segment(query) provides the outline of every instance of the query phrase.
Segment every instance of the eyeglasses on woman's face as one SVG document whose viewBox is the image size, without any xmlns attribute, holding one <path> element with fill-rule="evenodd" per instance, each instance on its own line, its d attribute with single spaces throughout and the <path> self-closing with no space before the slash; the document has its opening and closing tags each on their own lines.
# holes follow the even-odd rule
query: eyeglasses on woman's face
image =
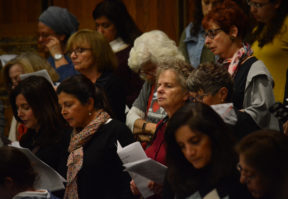
<svg viewBox="0 0 288 199">
<path fill-rule="evenodd" d="M 247 4 L 251 7 L 258 8 L 256 9 L 262 8 L 267 5 L 271 3 L 270 1 L 269 1 L 265 3 L 254 2 L 250 0 L 247 0 Z"/>
<path fill-rule="evenodd" d="M 244 176 L 245 180 L 246 183 L 250 183 L 252 179 L 253 181 L 256 177 L 257 176 L 256 173 L 253 172 L 248 170 L 248 169 L 241 168 L 243 167 L 239 164 L 241 163 L 238 163 L 236 167 L 239 172 L 240 172 L 241 176 Z"/>
<path fill-rule="evenodd" d="M 204 97 L 208 96 L 208 94 L 200 94 L 202 95 L 197 94 L 193 96 L 190 95 L 189 97 L 189 101 L 192 102 L 196 103 L 197 102 L 203 102 Z"/>
<path fill-rule="evenodd" d="M 71 57 L 72 53 L 74 53 L 77 57 L 80 53 L 81 54 L 86 51 L 89 50 L 91 50 L 91 48 L 85 48 L 77 47 L 77 48 L 69 50 L 68 53 Z"/>
<path fill-rule="evenodd" d="M 210 29 L 205 32 L 205 39 L 207 37 L 211 39 L 215 39 L 213 38 L 221 31 L 223 30 L 221 28 L 217 28 L 215 29 Z"/>
</svg>

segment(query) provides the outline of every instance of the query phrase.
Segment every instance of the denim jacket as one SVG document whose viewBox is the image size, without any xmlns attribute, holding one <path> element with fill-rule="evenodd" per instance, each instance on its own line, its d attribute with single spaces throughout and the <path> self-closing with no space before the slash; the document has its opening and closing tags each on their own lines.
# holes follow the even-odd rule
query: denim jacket
<svg viewBox="0 0 288 199">
<path fill-rule="evenodd" d="M 198 67 L 200 63 L 208 61 L 214 61 L 214 57 L 211 52 L 207 49 L 203 51 L 205 44 L 205 32 L 202 26 L 201 26 L 200 30 L 196 36 L 192 35 L 191 34 L 191 30 L 193 27 L 193 23 L 190 23 L 185 29 L 183 32 L 181 37 L 179 46 L 180 50 L 184 55 L 187 61 L 189 61 L 191 65 L 195 68 L 197 68 Z M 203 58 L 201 57 L 203 53 L 204 53 L 204 57 Z M 212 54 L 209 56 L 205 56 L 209 54 Z M 208 51 L 210 52 L 208 54 L 207 50 Z"/>
</svg>

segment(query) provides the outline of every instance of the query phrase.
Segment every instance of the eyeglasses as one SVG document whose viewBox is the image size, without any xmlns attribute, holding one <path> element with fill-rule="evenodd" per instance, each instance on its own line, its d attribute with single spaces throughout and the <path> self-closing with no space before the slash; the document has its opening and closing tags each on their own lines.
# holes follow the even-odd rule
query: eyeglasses
<svg viewBox="0 0 288 199">
<path fill-rule="evenodd" d="M 146 70 L 141 69 L 139 70 L 139 74 L 143 75 L 156 76 L 155 69 L 156 71 L 156 68 L 152 68 L 150 69 L 144 69 Z"/>
<path fill-rule="evenodd" d="M 205 33 L 205 38 L 208 37 L 211 39 L 215 39 L 213 38 L 221 31 L 223 30 L 220 28 L 216 28 L 218 29 L 210 29 L 206 32 Z"/>
<path fill-rule="evenodd" d="M 251 7 L 258 8 L 256 9 L 261 8 L 262 8 L 267 5 L 271 3 L 270 1 L 265 3 L 259 3 L 250 1 L 252 0 L 247 0 L 247 4 Z"/>
<path fill-rule="evenodd" d="M 72 49 L 67 53 L 71 56 L 73 52 L 74 52 L 77 57 L 79 54 L 80 52 L 80 54 L 88 50 L 91 50 L 91 48 L 74 48 L 76 49 Z"/>
<path fill-rule="evenodd" d="M 244 178 L 245 176 L 246 183 L 248 183 L 252 180 L 256 178 L 256 174 L 248 171 L 248 170 L 242 168 L 242 167 L 238 162 L 236 169 L 237 167 L 237 169 L 240 173 L 241 175 L 243 171 Z"/>
<path fill-rule="evenodd" d="M 203 94 L 201 95 L 197 95 L 193 97 L 194 96 L 190 96 L 189 99 L 190 102 L 195 102 L 193 103 L 198 102 L 203 102 L 204 97 L 209 95 L 207 94 Z"/>
</svg>

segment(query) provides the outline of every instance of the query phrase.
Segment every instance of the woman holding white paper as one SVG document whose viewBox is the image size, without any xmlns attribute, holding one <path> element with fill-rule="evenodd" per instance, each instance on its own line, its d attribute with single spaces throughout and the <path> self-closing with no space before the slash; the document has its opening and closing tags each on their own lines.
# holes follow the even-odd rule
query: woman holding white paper
<svg viewBox="0 0 288 199">
<path fill-rule="evenodd" d="M 11 91 L 10 100 L 14 115 L 17 121 L 24 125 L 27 131 L 21 138 L 19 142 L 22 147 L 30 149 L 38 158 L 50 166 L 64 176 L 66 175 L 66 160 L 68 155 L 67 150 L 71 131 L 61 114 L 60 108 L 58 104 L 58 99 L 55 91 L 50 82 L 43 77 L 37 76 L 31 76 L 19 82 L 19 84 Z"/>
<path fill-rule="evenodd" d="M 239 174 L 236 169 L 237 157 L 233 149 L 233 143 L 231 135 L 221 117 L 207 105 L 200 103 L 191 103 L 185 105 L 176 112 L 169 121 L 165 135 L 165 139 L 167 150 L 167 163 L 168 169 L 166 177 L 166 181 L 164 187 L 164 198 L 179 199 L 190 198 L 188 199 L 204 198 L 213 195 L 213 198 L 247 199 L 252 198 L 247 189 L 239 183 Z"/>
<path fill-rule="evenodd" d="M 157 97 L 159 105 L 164 108 L 168 116 L 162 120 L 158 123 L 152 143 L 145 151 L 148 157 L 166 165 L 166 151 L 164 139 L 164 135 L 166 127 L 168 121 L 173 115 L 189 98 L 189 94 L 186 83 L 186 80 L 193 69 L 191 66 L 184 61 L 178 61 L 172 61 L 165 63 L 159 64 L 156 77 L 157 77 Z M 161 198 L 162 186 L 158 185 L 154 182 L 150 182 L 148 186 L 156 194 L 154 198 Z M 130 184 L 131 189 L 134 194 L 138 194 L 139 193 L 133 181 Z"/>
<path fill-rule="evenodd" d="M 103 93 L 104 91 L 94 85 L 88 78 L 83 75 L 76 75 L 61 82 L 57 89 L 58 96 L 62 114 L 65 119 L 73 129 L 73 131 L 68 150 L 70 154 L 68 158 L 67 187 L 66 186 L 65 199 L 75 199 L 79 198 L 84 199 L 98 198 L 117 199 L 127 199 L 134 198 L 129 188 L 130 177 L 123 169 L 122 163 L 117 154 L 117 139 L 123 147 L 135 141 L 133 135 L 126 125 L 117 120 L 112 119 L 109 113 L 111 112 L 107 105 L 108 103 Z"/>
</svg>

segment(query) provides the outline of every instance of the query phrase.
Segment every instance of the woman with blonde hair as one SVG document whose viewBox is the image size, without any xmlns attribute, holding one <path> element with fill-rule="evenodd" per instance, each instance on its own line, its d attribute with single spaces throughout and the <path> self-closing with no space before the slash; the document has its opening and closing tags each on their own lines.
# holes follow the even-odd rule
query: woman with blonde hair
<svg viewBox="0 0 288 199">
<path fill-rule="evenodd" d="M 24 52 L 8 62 L 4 67 L 3 72 L 3 77 L 6 88 L 10 93 L 19 83 L 20 81 L 20 76 L 21 74 L 30 73 L 38 71 L 45 69 L 47 71 L 53 82 L 57 82 L 59 80 L 59 76 L 53 67 L 51 67 L 49 63 L 43 58 L 33 52 Z M 21 135 L 25 133 L 27 129 L 22 125 L 18 125 L 17 122 L 14 117 L 10 116 L 12 117 L 8 118 L 7 119 L 9 125 L 11 120 L 11 125 L 9 133 L 9 136 L 8 136 L 11 141 L 19 140 L 21 137 Z"/>
<path fill-rule="evenodd" d="M 76 70 L 91 80 L 94 84 L 98 86 L 105 91 L 111 108 L 117 119 L 123 122 L 125 121 L 125 98 L 126 94 L 122 83 L 120 79 L 116 76 L 114 72 L 117 66 L 117 61 L 116 57 L 108 43 L 106 39 L 101 34 L 96 31 L 87 29 L 82 29 L 72 35 L 69 39 L 67 45 L 67 51 L 70 52 L 70 56 Z"/>
<path fill-rule="evenodd" d="M 4 81 L 8 90 L 10 90 L 14 88 L 19 83 L 20 79 L 20 75 L 26 73 L 30 73 L 45 69 L 47 71 L 51 78 L 53 82 L 57 82 L 59 80 L 59 76 L 55 70 L 50 65 L 47 61 L 35 53 L 31 52 L 24 52 L 8 62 L 4 67 L 3 72 L 4 77 Z"/>
</svg>

